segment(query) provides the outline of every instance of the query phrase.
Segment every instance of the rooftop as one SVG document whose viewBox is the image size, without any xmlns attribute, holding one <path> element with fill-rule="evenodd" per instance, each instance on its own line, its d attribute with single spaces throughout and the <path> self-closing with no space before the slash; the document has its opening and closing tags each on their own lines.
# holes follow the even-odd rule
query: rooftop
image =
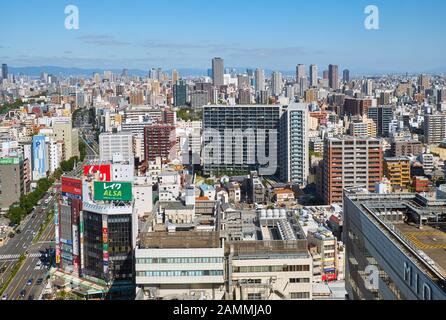
<svg viewBox="0 0 446 320">
<path fill-rule="evenodd" d="M 428 275 L 435 279 L 440 279 L 445 282 L 446 276 L 446 200 L 442 199 L 427 198 L 419 194 L 388 194 L 384 195 L 372 194 L 352 194 L 348 197 L 356 203 L 366 213 L 370 214 L 379 221 L 384 232 L 390 232 L 391 237 L 399 241 L 399 244 L 404 245 L 406 255 L 413 258 Z"/>
</svg>

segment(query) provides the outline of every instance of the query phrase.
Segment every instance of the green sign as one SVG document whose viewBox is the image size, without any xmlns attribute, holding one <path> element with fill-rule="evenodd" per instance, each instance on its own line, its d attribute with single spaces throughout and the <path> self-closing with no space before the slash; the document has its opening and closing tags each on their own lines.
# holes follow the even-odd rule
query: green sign
<svg viewBox="0 0 446 320">
<path fill-rule="evenodd" d="M 0 165 L 14 165 L 19 164 L 19 158 L 0 158 Z"/>
<path fill-rule="evenodd" d="M 94 182 L 94 200 L 99 201 L 132 201 L 133 197 L 132 196 L 132 184 L 129 182 Z"/>
</svg>

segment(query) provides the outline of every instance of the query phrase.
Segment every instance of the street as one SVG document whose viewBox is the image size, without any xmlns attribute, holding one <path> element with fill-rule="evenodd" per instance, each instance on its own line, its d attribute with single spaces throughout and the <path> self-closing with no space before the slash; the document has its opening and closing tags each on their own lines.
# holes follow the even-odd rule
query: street
<svg viewBox="0 0 446 320">
<path fill-rule="evenodd" d="M 35 284 L 38 278 L 44 278 L 47 271 L 45 267 L 35 270 L 37 264 L 40 259 L 41 254 L 48 248 L 54 248 L 54 223 L 53 218 L 41 235 L 39 242 L 32 244 L 33 240 L 38 233 L 41 225 L 45 220 L 50 211 L 54 209 L 54 203 L 55 199 L 52 197 L 47 205 L 43 204 L 49 197 L 47 194 L 42 201 L 42 205 L 35 208 L 35 218 L 32 218 L 33 213 L 26 217 L 18 228 L 22 232 L 11 239 L 0 250 L 0 270 L 5 271 L 0 274 L 0 285 L 7 281 L 16 263 L 18 263 L 20 255 L 27 253 L 26 258 L 22 266 L 15 276 L 5 292 L 9 300 L 17 300 L 20 296 L 20 291 L 26 288 L 26 294 L 25 299 L 32 295 L 37 299 L 45 283 L 45 281 L 40 285 Z M 31 286 L 26 286 L 26 282 L 32 278 L 33 282 Z M 44 211 L 40 212 L 41 208 Z"/>
</svg>

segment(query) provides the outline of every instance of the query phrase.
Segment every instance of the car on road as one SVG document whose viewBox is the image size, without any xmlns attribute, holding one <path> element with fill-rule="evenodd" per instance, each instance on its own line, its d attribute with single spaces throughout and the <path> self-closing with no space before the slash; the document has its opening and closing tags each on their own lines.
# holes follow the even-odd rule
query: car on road
<svg viewBox="0 0 446 320">
<path fill-rule="evenodd" d="M 1 269 L 0 267 L 0 273 L 4 273 L 6 271 L 6 267 L 4 265 Z"/>
<path fill-rule="evenodd" d="M 36 285 L 41 285 L 43 282 L 43 278 L 38 278 L 36 282 Z"/>
<path fill-rule="evenodd" d="M 33 282 L 33 279 L 31 278 L 29 279 L 28 280 L 26 284 L 27 286 L 31 286 Z"/>
<path fill-rule="evenodd" d="M 33 219 L 37 218 L 36 217 L 36 214 L 34 214 L 30 217 Z"/>
<path fill-rule="evenodd" d="M 47 199 L 43 202 L 47 205 L 50 201 L 50 199 Z"/>
<path fill-rule="evenodd" d="M 8 298 L 8 294 L 4 294 L 2 297 L 2 300 L 7 300 Z"/>
<path fill-rule="evenodd" d="M 17 229 L 16 233 L 19 234 L 21 233 L 21 230 L 19 229 Z"/>
<path fill-rule="evenodd" d="M 20 296 L 20 297 L 24 298 L 26 295 L 26 291 L 24 288 L 22 291 L 21 289 Z"/>
</svg>

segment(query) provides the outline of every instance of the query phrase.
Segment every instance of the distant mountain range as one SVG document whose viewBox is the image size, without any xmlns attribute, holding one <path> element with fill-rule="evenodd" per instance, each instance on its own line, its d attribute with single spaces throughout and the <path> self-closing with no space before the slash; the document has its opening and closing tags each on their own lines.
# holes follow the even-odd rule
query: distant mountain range
<svg viewBox="0 0 446 320">
<path fill-rule="evenodd" d="M 98 73 L 102 75 L 105 71 L 111 71 L 115 74 L 121 74 L 124 69 L 112 69 L 90 68 L 76 68 L 52 66 L 41 66 L 19 67 L 13 67 L 9 67 L 9 72 L 13 74 L 21 74 L 36 77 L 40 76 L 41 73 L 44 72 L 58 76 L 78 76 L 91 77 L 94 73 Z M 178 68 L 177 70 L 181 76 L 189 77 L 207 76 L 207 69 L 193 68 Z M 351 70 L 351 74 L 358 76 L 367 75 L 369 76 L 387 74 L 405 74 L 405 72 L 397 71 L 374 71 L 363 69 L 365 70 Z M 407 71 L 411 73 L 446 74 L 446 68 L 440 68 L 436 69 L 419 71 Z M 145 70 L 137 69 L 128 69 L 128 74 L 135 76 L 147 76 L 149 73 L 149 69 Z M 248 69 L 254 70 L 255 68 L 244 68 L 238 67 L 236 68 L 228 67 L 228 69 L 235 69 L 237 73 L 244 73 Z M 281 70 L 282 74 L 286 76 L 295 76 L 295 70 Z M 264 69 L 267 76 L 271 74 L 274 70 Z M 171 73 L 171 70 L 164 70 L 164 72 Z M 323 70 L 319 70 L 320 75 Z"/>
</svg>

